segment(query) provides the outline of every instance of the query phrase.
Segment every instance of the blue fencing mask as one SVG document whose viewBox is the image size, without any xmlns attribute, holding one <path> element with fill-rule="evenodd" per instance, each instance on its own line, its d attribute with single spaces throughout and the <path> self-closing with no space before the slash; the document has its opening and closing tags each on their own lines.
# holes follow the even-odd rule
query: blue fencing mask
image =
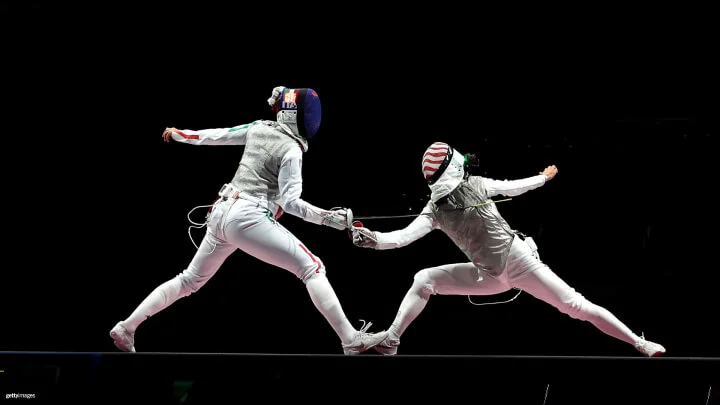
<svg viewBox="0 0 720 405">
<path fill-rule="evenodd" d="M 320 126 L 322 113 L 320 100 L 318 95 L 313 89 L 307 88 L 293 89 L 285 88 L 278 99 L 276 107 L 277 111 L 277 121 L 290 127 L 293 132 L 306 139 L 312 138 L 318 131 Z"/>
</svg>

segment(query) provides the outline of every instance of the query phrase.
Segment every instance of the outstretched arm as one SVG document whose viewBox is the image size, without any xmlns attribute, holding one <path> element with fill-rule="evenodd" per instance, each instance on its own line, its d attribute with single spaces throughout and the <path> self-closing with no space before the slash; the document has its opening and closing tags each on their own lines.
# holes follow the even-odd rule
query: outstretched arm
<svg viewBox="0 0 720 405">
<path fill-rule="evenodd" d="M 245 145 L 247 132 L 250 127 L 259 123 L 261 121 L 254 121 L 254 122 L 229 128 L 219 128 L 199 130 L 194 130 L 186 129 L 180 130 L 176 128 L 166 128 L 163 134 L 163 138 L 167 143 L 171 139 L 177 142 L 185 143 L 195 145 Z"/>
<path fill-rule="evenodd" d="M 245 145 L 247 141 L 247 132 L 249 128 L 262 122 L 258 120 L 251 123 L 228 128 L 217 128 L 201 130 L 194 130 L 188 129 L 180 130 L 174 127 L 166 128 L 162 135 L 165 142 L 169 142 L 170 138 L 178 142 L 196 145 Z M 281 86 L 273 88 L 272 95 L 267 101 L 271 107 L 275 105 L 279 96 L 286 87 Z"/>
<path fill-rule="evenodd" d="M 303 183 L 301 171 L 302 169 L 302 151 L 298 148 L 290 151 L 282 158 L 278 179 L 280 197 L 278 203 L 285 212 L 298 217 L 308 222 L 332 227 L 336 229 L 342 230 L 347 228 L 347 214 L 345 210 L 325 210 L 317 207 L 307 202 L 301 198 Z"/>
<path fill-rule="evenodd" d="M 390 232 L 382 232 L 372 231 L 363 227 L 353 227 L 353 243 L 359 246 L 382 250 L 392 249 L 406 246 L 424 236 L 434 229 L 434 216 L 429 208 L 425 207 L 419 216 L 403 229 Z"/>
<path fill-rule="evenodd" d="M 539 187 L 543 185 L 554 177 L 558 171 L 555 165 L 551 165 L 538 175 L 518 180 L 496 180 L 488 178 L 483 178 L 484 184 L 489 196 L 490 197 L 498 195 L 511 196 L 516 196 Z"/>
</svg>

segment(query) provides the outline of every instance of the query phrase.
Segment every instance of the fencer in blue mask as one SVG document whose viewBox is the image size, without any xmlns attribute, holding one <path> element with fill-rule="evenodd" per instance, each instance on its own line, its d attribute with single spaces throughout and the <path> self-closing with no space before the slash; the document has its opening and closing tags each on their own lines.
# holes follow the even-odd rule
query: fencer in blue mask
<svg viewBox="0 0 720 405">
<path fill-rule="evenodd" d="M 197 130 L 167 128 L 162 135 L 166 143 L 171 140 L 191 145 L 245 145 L 235 176 L 222 187 L 203 224 L 206 229 L 204 237 L 188 266 L 178 275 L 159 286 L 147 296 L 127 318 L 117 323 L 110 333 L 115 345 L 122 351 L 135 352 L 135 333 L 140 324 L 181 298 L 198 291 L 218 270 L 231 253 L 239 250 L 260 260 L 290 272 L 303 282 L 317 310 L 323 315 L 339 337 L 345 355 L 355 355 L 372 348 L 387 336 L 387 332 L 368 333 L 369 323 L 357 330 L 346 317 L 339 300 L 326 276 L 325 263 L 278 221 L 281 215 L 287 213 L 314 224 L 322 225 L 346 231 L 352 221 L 351 209 L 321 209 L 302 199 L 303 181 L 301 172 L 304 154 L 308 149 L 308 141 L 318 133 L 321 124 L 322 110 L 319 95 L 311 88 L 287 88 L 282 86 L 274 88 L 268 102 L 277 114 L 277 120 L 261 120 L 229 128 Z M 288 314 L 268 312 L 268 316 L 283 317 Z M 250 269 L 232 269 L 241 272 Z"/>
</svg>

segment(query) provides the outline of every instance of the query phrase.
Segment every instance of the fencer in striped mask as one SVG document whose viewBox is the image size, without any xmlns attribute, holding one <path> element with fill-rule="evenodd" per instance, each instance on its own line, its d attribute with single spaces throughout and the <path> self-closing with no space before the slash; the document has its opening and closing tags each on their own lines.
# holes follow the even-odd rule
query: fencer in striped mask
<svg viewBox="0 0 720 405">
<path fill-rule="evenodd" d="M 435 142 L 424 152 L 422 163 L 422 169 L 423 175 L 431 190 L 431 201 L 436 202 L 447 195 L 457 187 L 462 180 L 466 180 L 469 176 L 472 170 L 478 166 L 478 158 L 474 155 L 470 154 L 464 155 L 459 152 L 446 143 L 440 142 Z"/>
<path fill-rule="evenodd" d="M 498 294 L 513 289 L 527 292 L 573 318 L 591 322 L 596 328 L 610 336 L 632 345 L 645 356 L 654 357 L 666 353 L 663 346 L 635 334 L 608 310 L 593 303 L 563 281 L 539 258 L 537 247 L 532 238 L 512 229 L 497 209 L 495 196 L 514 197 L 542 186 L 559 172 L 553 164 L 538 174 L 516 180 L 500 180 L 469 173 L 472 157 L 463 155 L 446 143 L 437 142 L 427 147 L 422 160 L 422 173 L 432 192 L 431 199 L 413 221 L 403 228 L 385 232 L 373 231 L 364 227 L 356 227 L 352 230 L 354 244 L 363 247 L 384 250 L 406 246 L 437 229 L 445 233 L 467 258 L 469 262 L 449 264 L 425 268 L 415 274 L 413 284 L 407 292 L 388 331 L 388 337 L 373 348 L 382 354 L 393 355 L 397 353 L 401 335 L 423 310 L 432 295 L 459 295 L 478 296 Z"/>
</svg>

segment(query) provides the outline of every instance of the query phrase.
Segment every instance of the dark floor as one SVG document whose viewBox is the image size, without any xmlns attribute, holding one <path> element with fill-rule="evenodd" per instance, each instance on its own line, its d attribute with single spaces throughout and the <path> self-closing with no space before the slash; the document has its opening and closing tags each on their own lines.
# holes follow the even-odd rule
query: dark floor
<svg viewBox="0 0 720 405">
<path fill-rule="evenodd" d="M 32 403 L 88 400 L 93 403 L 134 403 L 139 401 L 156 403 L 271 403 L 286 402 L 338 403 L 357 402 L 398 404 L 437 401 L 444 403 L 557 405 L 564 404 L 668 404 L 699 405 L 720 404 L 720 358 L 571 357 L 479 356 L 403 356 L 387 357 L 371 354 L 350 357 L 338 355 L 208 354 L 152 353 L 92 353 L 0 352 L 0 384 L 5 400 L 21 399 L 23 393 L 34 396 Z"/>
</svg>

